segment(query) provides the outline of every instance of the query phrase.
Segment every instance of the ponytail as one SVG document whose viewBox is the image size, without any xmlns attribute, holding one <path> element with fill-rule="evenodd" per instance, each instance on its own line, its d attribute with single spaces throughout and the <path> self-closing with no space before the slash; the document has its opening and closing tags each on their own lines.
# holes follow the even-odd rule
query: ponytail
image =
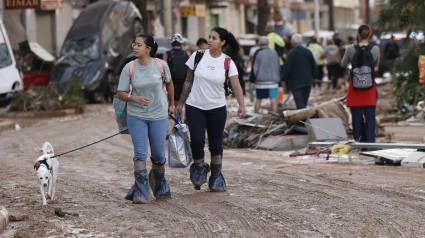
<svg viewBox="0 0 425 238">
<path fill-rule="evenodd" d="M 157 44 L 152 36 L 152 35 L 146 33 L 142 33 L 140 34 L 139 34 L 135 37 L 139 37 L 144 39 L 144 42 L 146 46 L 151 48 L 150 55 L 151 57 L 155 57 L 158 48 L 158 44 Z"/>
<path fill-rule="evenodd" d="M 218 33 L 220 38 L 222 41 L 224 40 L 227 42 L 223 45 L 222 52 L 228 55 L 232 58 L 233 58 L 237 57 L 240 49 L 239 45 L 234 35 L 225 29 L 220 27 L 215 27 L 210 31 L 214 31 Z"/>
</svg>

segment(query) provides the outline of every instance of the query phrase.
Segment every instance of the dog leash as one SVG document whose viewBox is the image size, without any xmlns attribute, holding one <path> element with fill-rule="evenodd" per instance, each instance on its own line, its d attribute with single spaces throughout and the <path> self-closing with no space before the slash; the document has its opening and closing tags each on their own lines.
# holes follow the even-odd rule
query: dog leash
<svg viewBox="0 0 425 238">
<path fill-rule="evenodd" d="M 53 158 L 57 157 L 73 152 L 84 148 L 95 144 L 108 139 L 120 134 L 126 131 L 128 131 L 128 129 L 126 129 L 124 130 L 119 132 L 113 135 L 100 140 L 84 146 L 72 150 L 64 153 L 52 156 L 49 158 Z"/>
<path fill-rule="evenodd" d="M 92 143 L 66 152 L 56 155 L 49 157 L 52 158 L 58 157 L 75 151 L 76 151 L 87 147 L 95 144 L 108 139 L 120 134 L 126 131 L 128 131 L 128 129 L 126 129 L 124 130 L 119 132 L 115 134 L 105 138 Z M 177 119 L 175 118 L 170 114 L 170 118 L 174 120 L 177 123 L 179 123 Z"/>
</svg>

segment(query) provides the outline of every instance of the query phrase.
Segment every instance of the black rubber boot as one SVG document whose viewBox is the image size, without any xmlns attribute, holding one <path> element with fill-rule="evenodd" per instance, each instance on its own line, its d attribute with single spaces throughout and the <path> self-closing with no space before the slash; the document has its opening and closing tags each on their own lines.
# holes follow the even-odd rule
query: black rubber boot
<svg viewBox="0 0 425 238">
<path fill-rule="evenodd" d="M 159 199 L 164 199 L 171 198 L 171 195 L 170 188 L 165 178 L 165 168 L 164 164 L 160 165 L 154 164 L 153 162 L 152 169 L 149 174 L 149 184 L 151 188 L 156 199 L 161 200 Z"/>
<path fill-rule="evenodd" d="M 134 170 L 135 183 L 130 190 L 126 196 L 125 199 L 133 201 L 133 203 L 138 204 L 149 204 L 151 201 L 148 183 L 148 179 L 146 167 L 146 161 L 135 160 L 137 161 L 134 161 L 135 172 Z"/>
<path fill-rule="evenodd" d="M 209 166 L 206 162 L 205 164 L 203 157 L 202 159 L 195 160 L 190 167 L 190 177 L 191 181 L 195 187 L 193 187 L 197 190 L 200 190 L 201 185 L 205 183 L 207 180 L 207 175 L 210 170 Z"/>
<path fill-rule="evenodd" d="M 226 191 L 226 183 L 224 178 L 221 172 L 222 166 L 222 158 L 221 154 L 216 156 L 212 156 L 211 159 L 211 175 L 208 182 L 209 188 L 211 192 L 222 192 Z"/>
</svg>

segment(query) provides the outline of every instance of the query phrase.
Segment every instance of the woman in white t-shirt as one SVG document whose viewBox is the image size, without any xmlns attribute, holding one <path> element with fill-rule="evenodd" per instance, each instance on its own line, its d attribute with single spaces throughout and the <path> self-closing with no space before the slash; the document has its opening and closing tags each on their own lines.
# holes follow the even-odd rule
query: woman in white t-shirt
<svg viewBox="0 0 425 238">
<path fill-rule="evenodd" d="M 150 203 L 151 199 L 149 189 L 149 184 L 156 199 L 163 199 L 171 197 L 170 189 L 165 177 L 165 145 L 169 122 L 168 115 L 174 111 L 174 89 L 168 65 L 165 61 L 158 62 L 158 65 L 162 64 L 164 68 L 165 78 L 165 84 L 168 94 L 168 99 L 163 87 L 163 82 L 161 74 L 154 58 L 158 45 L 150 34 L 138 34 L 132 46 L 134 55 L 137 59 L 134 63 L 135 71 L 130 85 L 130 63 L 125 66 L 122 70 L 117 91 L 118 97 L 127 103 L 127 124 L 134 148 L 134 171 L 135 183 L 125 198 L 134 202 L 132 203 L 141 204 Z M 150 146 L 150 158 L 152 162 L 152 169 L 148 175 L 146 167 L 146 161 L 148 157 L 148 146 Z M 130 90 L 131 94 L 127 94 Z"/>
<path fill-rule="evenodd" d="M 179 103 L 176 109 L 180 114 L 185 104 L 186 112 L 186 119 L 190 130 L 191 146 L 194 162 L 190 167 L 190 178 L 196 189 L 199 190 L 201 185 L 206 182 L 208 173 L 211 168 L 211 174 L 208 182 L 210 191 L 226 191 L 226 184 L 221 172 L 222 164 L 223 147 L 222 145 L 224 128 L 227 116 L 225 90 L 224 86 L 225 80 L 225 69 L 224 65 L 226 56 L 222 51 L 226 52 L 230 57 L 234 57 L 238 54 L 239 46 L 233 34 L 220 27 L 215 27 L 210 32 L 208 40 L 208 49 L 203 54 L 202 58 L 196 66 L 195 63 L 195 56 L 201 52 L 194 53 L 186 63 L 189 68 Z M 246 114 L 242 89 L 239 82 L 237 69 L 235 64 L 231 59 L 228 75 L 236 98 L 239 105 L 238 112 L 239 118 L 244 118 Z M 208 135 L 208 144 L 211 155 L 211 166 L 204 161 L 205 130 Z"/>
</svg>

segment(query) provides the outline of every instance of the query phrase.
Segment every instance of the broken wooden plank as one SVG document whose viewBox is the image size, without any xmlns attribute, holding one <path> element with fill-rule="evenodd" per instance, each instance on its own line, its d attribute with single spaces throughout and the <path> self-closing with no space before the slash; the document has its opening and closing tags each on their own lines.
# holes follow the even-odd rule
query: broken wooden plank
<svg viewBox="0 0 425 238">
<path fill-rule="evenodd" d="M 425 150 L 425 144 L 416 144 L 396 143 L 376 143 L 356 142 L 348 142 L 348 143 L 344 143 L 346 144 L 351 146 L 355 148 L 374 149 L 382 149 L 401 148 L 410 149 Z M 337 144 L 345 144 L 343 143 L 339 142 L 312 142 L 307 145 L 311 148 L 326 147 L 330 147 Z"/>
</svg>

